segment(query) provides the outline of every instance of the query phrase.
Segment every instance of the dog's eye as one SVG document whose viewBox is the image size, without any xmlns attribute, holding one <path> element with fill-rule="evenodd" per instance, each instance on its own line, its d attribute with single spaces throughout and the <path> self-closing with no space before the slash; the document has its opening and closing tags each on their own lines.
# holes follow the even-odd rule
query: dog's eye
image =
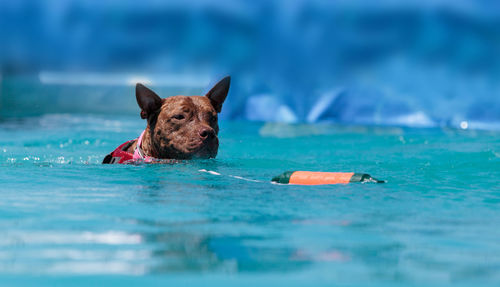
<svg viewBox="0 0 500 287">
<path fill-rule="evenodd" d="M 185 116 L 181 114 L 177 114 L 179 115 L 175 115 L 172 117 L 178 120 L 181 120 L 185 118 Z"/>
</svg>

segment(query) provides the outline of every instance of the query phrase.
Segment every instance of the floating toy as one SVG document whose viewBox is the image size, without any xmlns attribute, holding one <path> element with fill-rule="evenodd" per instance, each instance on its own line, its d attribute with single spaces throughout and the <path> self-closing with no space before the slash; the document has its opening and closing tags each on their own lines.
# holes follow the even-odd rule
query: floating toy
<svg viewBox="0 0 500 287">
<path fill-rule="evenodd" d="M 276 183 L 285 184 L 310 185 L 342 184 L 346 184 L 355 182 L 359 182 L 363 183 L 368 182 L 380 183 L 384 183 L 385 181 L 375 179 L 368 174 L 359 173 L 327 172 L 322 172 L 300 171 L 287 171 L 278 176 L 272 178 L 272 182 Z"/>
</svg>

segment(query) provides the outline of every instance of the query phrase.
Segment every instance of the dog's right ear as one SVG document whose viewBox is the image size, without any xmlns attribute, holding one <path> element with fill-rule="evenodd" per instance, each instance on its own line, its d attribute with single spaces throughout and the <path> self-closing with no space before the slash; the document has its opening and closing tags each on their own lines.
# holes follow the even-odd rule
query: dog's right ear
<svg viewBox="0 0 500 287">
<path fill-rule="evenodd" d="M 137 83 L 136 88 L 136 96 L 137 102 L 141 110 L 141 115 L 140 113 L 142 119 L 146 119 L 160 110 L 162 105 L 162 99 L 154 92 L 140 83 Z"/>
<path fill-rule="evenodd" d="M 229 90 L 230 82 L 231 79 L 230 76 L 226 76 L 226 77 L 219 81 L 206 95 L 210 100 L 212 105 L 215 109 L 217 113 L 221 113 L 222 105 L 226 98 Z"/>
</svg>

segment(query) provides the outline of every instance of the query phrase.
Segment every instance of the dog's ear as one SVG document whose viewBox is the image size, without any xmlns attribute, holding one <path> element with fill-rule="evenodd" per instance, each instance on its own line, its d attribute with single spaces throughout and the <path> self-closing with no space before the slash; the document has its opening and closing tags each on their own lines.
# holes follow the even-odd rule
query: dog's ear
<svg viewBox="0 0 500 287">
<path fill-rule="evenodd" d="M 230 76 L 226 76 L 226 77 L 219 81 L 205 96 L 209 98 L 213 107 L 214 107 L 217 113 L 221 113 L 222 105 L 226 98 L 229 90 L 230 82 Z"/>
<path fill-rule="evenodd" d="M 136 96 L 137 102 L 141 110 L 141 118 L 144 119 L 149 118 L 149 116 L 156 113 L 161 109 L 162 103 L 162 99 L 154 92 L 140 83 L 137 83 L 136 88 Z"/>
</svg>

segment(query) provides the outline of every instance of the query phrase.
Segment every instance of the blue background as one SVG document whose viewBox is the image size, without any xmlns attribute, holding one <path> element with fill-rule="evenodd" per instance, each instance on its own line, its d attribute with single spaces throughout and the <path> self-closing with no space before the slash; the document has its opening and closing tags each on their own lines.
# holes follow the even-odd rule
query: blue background
<svg viewBox="0 0 500 287">
<path fill-rule="evenodd" d="M 222 76 L 229 74 L 233 77 L 231 92 L 222 114 L 224 119 L 290 122 L 334 122 L 348 124 L 365 124 L 428 127 L 438 126 L 486 129 L 500 129 L 499 57 L 500 45 L 500 5 L 494 1 L 379 1 L 260 1 L 46 1 L 2 0 L 0 4 L 0 73 L 1 77 L 0 112 L 4 117 L 57 112 L 137 112 L 131 87 L 134 81 L 146 82 L 164 97 L 180 93 L 201 93 Z M 114 103 L 115 108 L 103 109 L 102 104 Z"/>
</svg>

